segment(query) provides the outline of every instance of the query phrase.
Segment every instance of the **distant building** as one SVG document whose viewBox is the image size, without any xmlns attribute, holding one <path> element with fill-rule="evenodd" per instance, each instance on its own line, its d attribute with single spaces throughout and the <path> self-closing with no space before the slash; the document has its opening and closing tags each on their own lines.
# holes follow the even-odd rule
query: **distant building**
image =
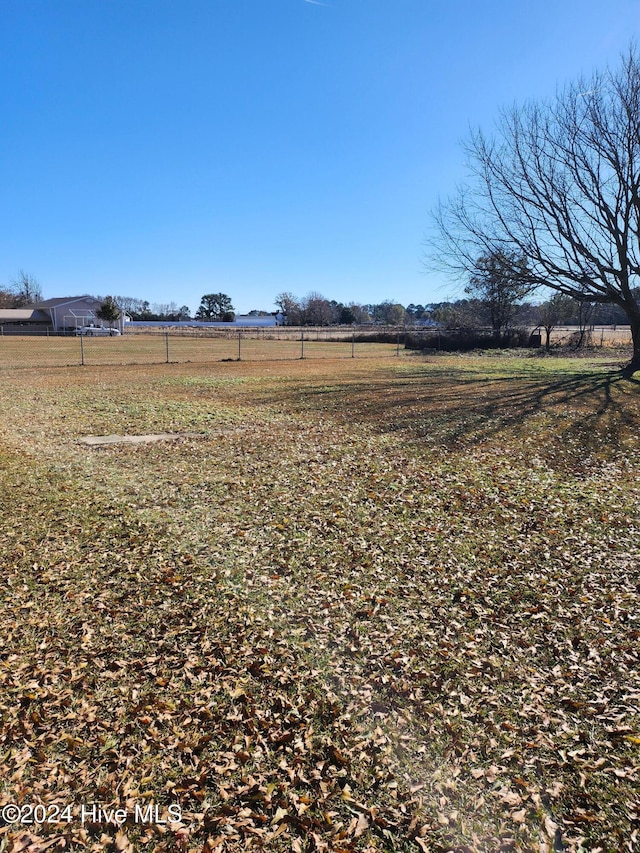
<svg viewBox="0 0 640 853">
<path fill-rule="evenodd" d="M 12 309 L 0 308 L 0 329 L 3 334 L 30 334 L 45 333 L 52 330 L 51 319 L 48 313 L 43 311 L 31 308 Z"/>
<path fill-rule="evenodd" d="M 102 324 L 97 315 L 103 302 L 90 295 L 75 297 L 66 297 L 44 300 L 29 308 L 17 309 L 0 309 L 0 325 L 5 333 L 26 334 L 50 331 L 56 333 L 74 330 L 79 327 L 92 324 L 101 325 L 112 325 L 122 331 L 126 317 L 122 316 L 113 324 Z"/>
<path fill-rule="evenodd" d="M 256 328 L 271 327 L 282 324 L 280 319 L 282 315 L 270 314 L 263 314 L 261 315 L 251 314 L 245 315 L 236 315 L 233 321 L 202 321 L 198 320 L 178 321 L 157 321 L 139 320 L 128 322 L 128 318 L 125 318 L 125 322 L 129 325 L 140 327 L 144 326 L 155 327 L 183 327 L 206 328 Z"/>
<path fill-rule="evenodd" d="M 270 314 L 254 315 L 251 314 L 247 315 L 236 315 L 232 325 L 238 326 L 251 327 L 268 327 L 278 325 L 278 315 Z"/>
</svg>

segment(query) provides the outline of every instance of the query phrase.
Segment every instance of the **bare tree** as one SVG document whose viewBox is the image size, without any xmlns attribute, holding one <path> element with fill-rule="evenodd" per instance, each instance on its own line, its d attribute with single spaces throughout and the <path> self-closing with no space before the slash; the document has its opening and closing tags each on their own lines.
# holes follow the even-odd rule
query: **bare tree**
<svg viewBox="0 0 640 853">
<path fill-rule="evenodd" d="M 274 301 L 275 305 L 279 308 L 284 317 L 284 324 L 290 326 L 299 325 L 301 322 L 301 306 L 299 300 L 290 292 L 281 292 L 275 297 Z"/>
<path fill-rule="evenodd" d="M 142 300 L 137 298 L 128 296 L 114 295 L 114 300 L 123 313 L 130 316 L 139 313 L 142 309 Z"/>
<path fill-rule="evenodd" d="M 595 313 L 596 303 L 583 298 L 573 300 L 574 314 L 577 318 L 578 322 L 578 331 L 575 343 L 576 348 L 580 348 L 585 344 L 591 344 L 591 327 Z"/>
<path fill-rule="evenodd" d="M 571 318 L 574 312 L 574 301 L 569 297 L 561 293 L 555 293 L 550 299 L 538 306 L 538 320 L 539 324 L 545 331 L 546 338 L 545 345 L 545 350 L 550 351 L 550 337 L 552 330 L 562 323 L 562 321 L 568 322 Z"/>
<path fill-rule="evenodd" d="M 440 205 L 435 214 L 438 231 L 435 256 L 450 269 L 469 274 L 478 256 L 500 252 L 528 258 L 530 285 L 544 285 L 573 298 L 594 303 L 614 303 L 624 311 L 632 329 L 633 356 L 627 372 L 640 369 L 640 303 L 637 286 L 640 281 L 640 60 L 633 46 L 616 71 L 597 72 L 562 89 L 551 103 L 530 103 L 503 112 L 493 140 L 477 130 L 466 145 L 472 174 L 470 186 L 460 189 L 455 197 Z"/>
<path fill-rule="evenodd" d="M 321 294 L 317 292 L 311 292 L 301 301 L 301 309 L 302 321 L 303 325 L 320 326 L 330 325 L 333 320 L 333 314 L 332 307 L 328 300 Z"/>
<path fill-rule="evenodd" d="M 21 269 L 16 279 L 11 280 L 10 287 L 16 298 L 16 307 L 30 306 L 42 300 L 42 290 L 40 284 L 34 276 L 24 272 L 25 271 Z"/>
<path fill-rule="evenodd" d="M 5 287 L 0 287 L 0 308 L 7 308 L 12 309 L 17 307 L 17 296 L 13 290 Z"/>
</svg>

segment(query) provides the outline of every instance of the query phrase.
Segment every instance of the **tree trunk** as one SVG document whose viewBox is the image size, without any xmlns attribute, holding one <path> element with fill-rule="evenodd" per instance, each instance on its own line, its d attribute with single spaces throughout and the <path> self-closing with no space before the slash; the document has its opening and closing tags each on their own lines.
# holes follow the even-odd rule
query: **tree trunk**
<svg viewBox="0 0 640 853">
<path fill-rule="evenodd" d="M 623 371 L 625 375 L 631 377 L 635 372 L 640 370 L 640 314 L 636 315 L 631 315 L 629 318 L 633 344 L 633 352 L 631 361 L 625 367 Z"/>
</svg>

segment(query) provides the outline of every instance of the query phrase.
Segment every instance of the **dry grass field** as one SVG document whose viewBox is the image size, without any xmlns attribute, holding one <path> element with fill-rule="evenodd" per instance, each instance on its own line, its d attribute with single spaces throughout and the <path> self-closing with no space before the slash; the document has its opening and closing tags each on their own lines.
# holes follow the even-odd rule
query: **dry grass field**
<svg viewBox="0 0 640 853">
<path fill-rule="evenodd" d="M 630 345 L 632 340 L 630 327 L 622 325 L 616 326 L 595 326 L 588 329 L 585 334 L 585 339 L 588 344 L 595 347 L 610 348 Z M 571 341 L 579 336 L 579 330 L 575 327 L 558 327 L 551 332 L 551 345 L 562 346 L 570 345 Z M 543 331 L 543 341 L 545 336 Z"/>
<path fill-rule="evenodd" d="M 418 851 L 472 853 L 507 851 L 635 851 L 640 845 L 640 445 L 640 381 L 621 379 L 612 360 L 477 355 L 387 358 L 5 370 L 0 420 L 3 584 L 0 593 L 0 807 L 0 851 L 144 851 Z M 86 436 L 162 434 L 174 436 L 158 442 L 88 446 Z"/>
<path fill-rule="evenodd" d="M 121 337 L 27 336 L 0 336 L 0 370 L 30 367 L 48 367 L 149 364 L 189 362 L 196 363 L 243 360 L 250 361 L 276 361 L 306 358 L 365 358 L 395 355 L 399 349 L 395 343 L 384 344 L 333 340 L 323 329 L 315 333 L 307 331 L 302 343 L 299 331 L 289 333 L 285 330 L 277 330 L 264 337 L 255 333 L 244 333 L 238 341 L 238 333 L 207 335 L 169 333 L 168 339 L 164 334 L 127 334 Z"/>
</svg>

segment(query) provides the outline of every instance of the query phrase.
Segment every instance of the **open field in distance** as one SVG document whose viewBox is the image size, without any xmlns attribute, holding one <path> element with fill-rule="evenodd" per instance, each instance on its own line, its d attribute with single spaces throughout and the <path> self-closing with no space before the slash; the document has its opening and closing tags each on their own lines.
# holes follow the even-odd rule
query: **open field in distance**
<svg viewBox="0 0 640 853">
<path fill-rule="evenodd" d="M 238 360 L 255 361 L 272 361 L 305 359 L 366 358 L 398 354 L 398 343 L 379 343 L 340 341 L 318 335 L 310 335 L 302 342 L 299 335 L 285 334 L 274 336 L 242 336 L 239 341 L 237 330 L 233 335 L 221 334 L 207 336 L 194 334 L 126 334 L 120 337 L 30 336 L 0 336 L 0 369 L 45 366 L 58 367 L 78 365 L 84 362 L 85 366 L 98 365 L 156 364 L 170 362 L 187 362 L 200 363 Z"/>
<path fill-rule="evenodd" d="M 586 333 L 587 340 L 590 345 L 596 347 L 617 347 L 631 344 L 631 331 L 629 326 L 617 325 L 619 326 L 595 326 L 588 329 Z M 571 340 L 580 333 L 575 327 L 559 327 L 552 330 L 550 338 L 552 344 L 565 346 L 570 344 Z M 544 330 L 542 334 L 544 343 L 545 337 Z"/>
<path fill-rule="evenodd" d="M 510 354 L 386 357 L 6 370 L 0 429 L 0 555 L 5 573 L 0 597 L 0 803 L 72 804 L 72 821 L 0 828 L 0 842 L 9 853 L 52 841 L 50 849 L 144 851 L 473 851 L 634 851 L 640 842 L 640 477 L 640 382 L 621 378 L 606 350 L 604 358 L 563 359 Z M 87 436 L 173 433 L 173 441 L 89 447 L 81 441 Z M 90 802 L 125 810 L 123 825 L 79 820 L 80 806 Z M 167 824 L 134 822 L 135 807 L 181 808 L 181 820 Z"/>
<path fill-rule="evenodd" d="M 17 368 L 47 366 L 154 364 L 180 362 L 200 363 L 222 361 L 271 361 L 304 359 L 365 358 L 404 354 L 405 330 L 386 327 L 360 328 L 356 331 L 341 327 L 313 328 L 257 328 L 249 330 L 228 329 L 174 328 L 169 329 L 137 327 L 128 329 L 122 337 L 107 337 L 0 334 L 0 370 Z M 629 327 L 613 327 L 596 327 L 585 334 L 584 343 L 590 349 L 630 349 L 631 339 Z M 572 352 L 577 333 L 573 327 L 562 327 L 552 331 L 551 346 Z M 429 347 L 438 350 L 441 344 L 438 330 L 407 331 L 408 338 L 426 338 Z M 376 342 L 375 337 L 381 337 L 383 342 Z"/>
</svg>

